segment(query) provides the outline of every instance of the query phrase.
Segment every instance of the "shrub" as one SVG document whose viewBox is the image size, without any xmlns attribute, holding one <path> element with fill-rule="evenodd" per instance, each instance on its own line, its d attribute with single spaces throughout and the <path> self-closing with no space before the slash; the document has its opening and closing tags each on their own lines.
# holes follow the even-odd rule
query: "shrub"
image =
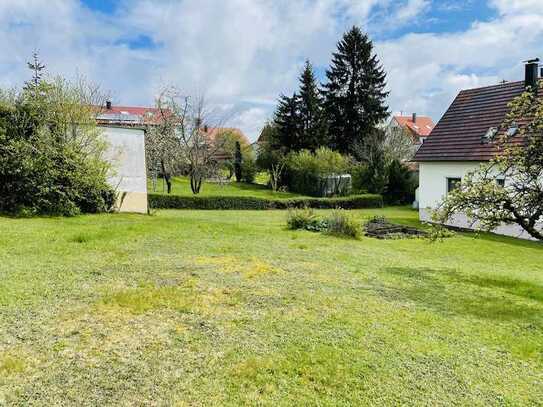
<svg viewBox="0 0 543 407">
<path fill-rule="evenodd" d="M 393 160 L 389 165 L 387 169 L 388 177 L 388 183 L 386 192 L 383 197 L 388 204 L 401 204 L 410 203 L 414 200 L 415 196 L 416 182 L 412 174 L 408 168 L 398 160 Z"/>
<path fill-rule="evenodd" d="M 159 194 L 148 194 L 149 207 L 153 209 L 195 209 L 218 210 L 253 210 L 276 209 L 301 208 L 308 207 L 318 209 L 333 209 L 337 208 L 350 209 L 374 208 L 383 206 L 383 198 L 379 195 L 357 195 L 348 197 L 334 198 L 304 198 L 282 199 L 272 199 L 243 196 L 238 197 L 224 196 L 209 197 L 166 195 Z"/>
<path fill-rule="evenodd" d="M 242 163 L 241 171 L 242 177 L 242 181 L 246 182 L 247 183 L 253 183 L 255 180 L 258 170 L 255 160 L 251 158 L 246 158 Z"/>
<path fill-rule="evenodd" d="M 311 231 L 322 231 L 327 229 L 327 225 L 326 222 L 319 218 L 315 213 L 313 209 L 306 207 L 299 209 L 293 208 L 289 209 L 287 216 L 287 224 L 288 228 L 292 230 L 296 230 L 301 229 Z"/>
<path fill-rule="evenodd" d="M 286 159 L 286 179 L 289 189 L 292 191 L 312 196 L 321 196 L 325 195 L 326 187 L 329 182 L 327 178 L 346 173 L 348 166 L 348 159 L 339 153 L 326 148 L 319 148 L 315 153 L 305 150 L 290 153 Z M 337 186 L 333 192 L 333 195 L 345 195 L 350 193 L 350 185 L 345 189 L 341 183 L 337 183 Z"/>
<path fill-rule="evenodd" d="M 19 94 L 0 97 L 0 193 L 0 212 L 16 215 L 57 215 L 72 216 L 84 212 L 101 212 L 109 210 L 115 201 L 115 193 L 105 179 L 110 166 L 102 158 L 107 146 L 96 126 L 94 115 L 90 108 L 81 103 L 81 94 L 69 84 L 59 79 L 51 83 L 42 82 L 34 88 L 26 88 Z"/>
<path fill-rule="evenodd" d="M 332 212 L 330 216 L 326 218 L 327 228 L 327 233 L 339 236 L 344 236 L 353 238 L 358 239 L 361 235 L 361 224 L 355 220 L 349 213 L 343 210 L 337 209 Z"/>
</svg>

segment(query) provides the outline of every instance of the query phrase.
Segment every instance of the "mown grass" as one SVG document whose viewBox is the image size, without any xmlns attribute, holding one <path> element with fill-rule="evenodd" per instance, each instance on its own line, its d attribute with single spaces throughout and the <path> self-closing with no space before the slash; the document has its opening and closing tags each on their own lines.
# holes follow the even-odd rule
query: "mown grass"
<svg viewBox="0 0 543 407">
<path fill-rule="evenodd" d="M 248 183 L 232 181 L 223 185 L 211 182 L 203 182 L 200 193 L 196 196 L 249 196 L 262 198 L 285 199 L 303 197 L 301 194 L 286 192 L 274 192 L 265 185 L 257 183 Z M 174 177 L 172 183 L 172 195 L 194 196 L 191 190 L 189 178 L 185 177 Z M 167 193 L 162 179 L 159 179 L 155 191 L 151 180 L 148 181 L 148 189 L 150 193 Z M 256 180 L 262 182 L 266 179 L 261 176 Z"/>
<path fill-rule="evenodd" d="M 284 211 L 159 211 L 155 216 L 103 215 L 70 218 L 0 219 L 0 405 L 446 405 L 539 405 L 543 399 L 543 245 L 490 235 L 459 234 L 434 245 L 421 239 L 383 241 L 366 238 L 349 240 L 311 232 L 286 230 Z M 358 221 L 383 213 L 394 222 L 417 225 L 416 212 L 403 208 L 352 211 Z"/>
</svg>

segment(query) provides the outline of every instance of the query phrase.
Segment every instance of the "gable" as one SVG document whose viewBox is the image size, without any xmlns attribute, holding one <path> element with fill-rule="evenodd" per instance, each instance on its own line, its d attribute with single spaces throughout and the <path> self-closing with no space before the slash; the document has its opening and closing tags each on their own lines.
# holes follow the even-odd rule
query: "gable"
<svg viewBox="0 0 543 407">
<path fill-rule="evenodd" d="M 525 90 L 525 81 L 521 81 L 461 91 L 433 130 L 431 135 L 416 153 L 414 161 L 487 161 L 493 158 L 496 153 L 496 146 L 492 143 L 485 143 L 483 139 L 489 128 L 500 126 L 509 110 L 508 105 L 513 99 L 521 95 Z"/>
</svg>

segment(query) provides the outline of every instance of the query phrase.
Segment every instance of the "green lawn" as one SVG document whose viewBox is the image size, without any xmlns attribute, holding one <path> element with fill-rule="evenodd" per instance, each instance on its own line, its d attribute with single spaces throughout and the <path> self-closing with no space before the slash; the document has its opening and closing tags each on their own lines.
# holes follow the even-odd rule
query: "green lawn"
<svg viewBox="0 0 543 407">
<path fill-rule="evenodd" d="M 458 235 L 437 244 L 418 239 L 381 241 L 366 238 L 356 241 L 285 228 L 285 211 L 160 211 L 155 216 L 101 215 L 61 219 L 0 219 L 0 405 L 332 405 L 540 405 L 543 398 L 543 245 L 494 236 Z M 381 213 L 395 221 L 416 224 L 416 212 L 402 208 L 354 211 L 359 220 Z"/>
<path fill-rule="evenodd" d="M 284 192 L 275 192 L 261 184 L 238 183 L 234 181 L 230 183 L 222 185 L 217 183 L 205 182 L 202 186 L 199 196 L 249 196 L 263 198 L 286 199 L 290 198 L 303 197 L 300 194 Z M 184 177 L 174 177 L 172 184 L 172 195 L 194 196 L 191 190 L 189 178 Z M 148 181 L 148 191 L 151 193 L 164 193 L 165 189 L 162 179 L 158 179 L 156 191 L 153 191 L 153 186 L 151 180 Z"/>
</svg>

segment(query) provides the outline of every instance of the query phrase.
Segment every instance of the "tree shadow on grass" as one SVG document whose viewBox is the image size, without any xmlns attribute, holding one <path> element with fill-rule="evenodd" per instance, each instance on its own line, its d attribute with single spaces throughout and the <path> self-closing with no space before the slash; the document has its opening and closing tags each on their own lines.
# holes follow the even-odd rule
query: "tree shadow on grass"
<svg viewBox="0 0 543 407">
<path fill-rule="evenodd" d="M 543 313 L 543 287 L 529 282 L 507 278 L 466 275 L 451 269 L 441 269 L 398 267 L 389 267 L 382 270 L 400 281 L 387 290 L 381 291 L 381 295 L 391 298 L 404 298 L 419 305 L 436 310 L 440 313 L 458 315 L 471 315 L 479 318 L 500 321 L 514 321 L 532 324 L 536 322 L 543 326 L 541 320 Z"/>
</svg>

